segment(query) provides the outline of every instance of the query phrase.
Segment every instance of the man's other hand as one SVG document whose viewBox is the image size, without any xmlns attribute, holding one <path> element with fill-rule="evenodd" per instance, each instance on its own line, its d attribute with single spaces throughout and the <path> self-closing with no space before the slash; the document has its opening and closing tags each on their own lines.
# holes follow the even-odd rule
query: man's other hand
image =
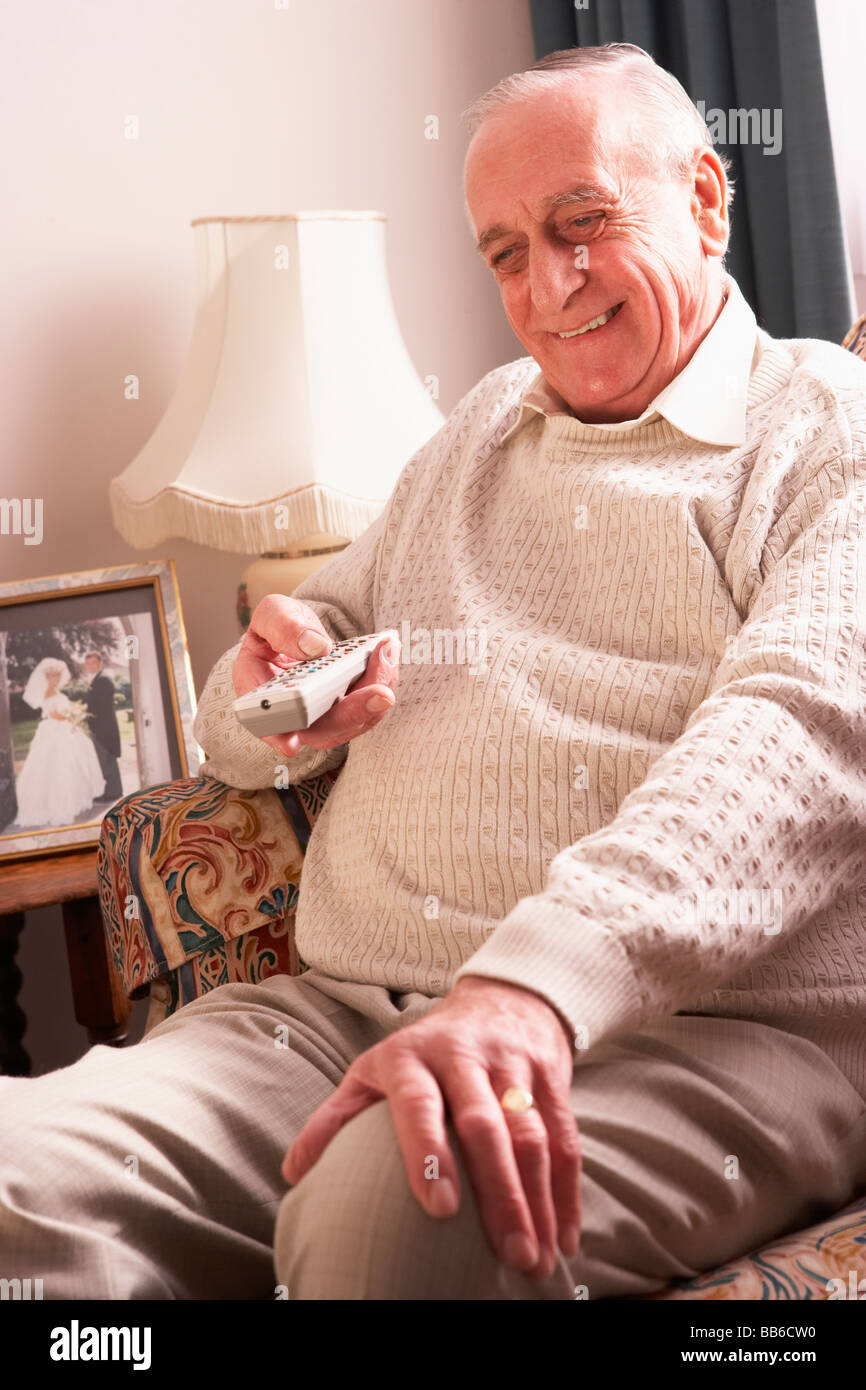
<svg viewBox="0 0 866 1390">
<path fill-rule="evenodd" d="M 269 594 L 256 606 L 234 664 L 232 675 L 236 695 L 240 697 L 278 675 L 291 663 L 328 653 L 335 645 L 315 612 L 301 601 L 281 594 Z M 324 750 L 341 745 L 365 732 L 378 722 L 395 702 L 399 671 L 400 648 L 398 639 L 384 639 L 370 655 L 365 671 L 351 684 L 346 693 L 306 730 L 264 737 L 260 740 L 289 758 L 295 756 L 303 744 Z"/>
<path fill-rule="evenodd" d="M 312 1115 L 283 1159 L 282 1174 L 293 1185 L 312 1167 L 337 1132 L 360 1111 L 386 1096 L 389 1101 L 412 1192 L 430 1216 L 447 1217 L 456 1211 L 460 1198 L 458 1173 L 446 1132 L 446 1106 L 460 1142 L 461 1150 L 491 1247 L 505 1265 L 547 1279 L 555 1267 L 557 1245 L 567 1259 L 577 1254 L 580 1228 L 580 1145 L 570 1101 L 574 1051 L 560 1016 L 537 994 L 506 983 L 472 976 L 461 978 L 451 993 L 416 1023 L 407 1026 L 358 1055 L 336 1090 Z M 522 1087 L 534 1096 L 535 1106 L 521 1113 L 504 1113 L 499 1100 L 512 1085 Z M 438 1166 L 438 1177 L 430 1176 L 431 1166 Z"/>
</svg>

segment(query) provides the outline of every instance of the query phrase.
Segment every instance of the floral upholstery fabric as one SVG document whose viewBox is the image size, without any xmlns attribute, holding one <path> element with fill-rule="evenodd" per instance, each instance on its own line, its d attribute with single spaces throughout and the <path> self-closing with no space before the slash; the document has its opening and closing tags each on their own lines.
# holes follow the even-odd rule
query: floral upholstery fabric
<svg viewBox="0 0 866 1390">
<path fill-rule="evenodd" d="M 866 1299 L 866 1193 L 861 1195 L 832 1217 L 803 1230 L 776 1240 L 772 1244 L 688 1281 L 679 1281 L 647 1299 L 700 1300 L 753 1300 Z"/>
<path fill-rule="evenodd" d="M 843 340 L 842 346 L 848 350 L 866 360 L 866 313 L 856 321 Z"/>
<path fill-rule="evenodd" d="M 294 948 L 294 914 L 304 855 L 310 832 L 340 769 L 284 790 L 239 791 L 206 777 L 173 781 L 132 794 L 115 805 L 104 819 L 98 853 L 100 902 L 113 964 L 130 998 L 150 997 L 146 1031 L 183 1004 L 217 986 L 236 980 L 256 982 L 276 973 L 299 974 L 305 967 Z"/>
</svg>

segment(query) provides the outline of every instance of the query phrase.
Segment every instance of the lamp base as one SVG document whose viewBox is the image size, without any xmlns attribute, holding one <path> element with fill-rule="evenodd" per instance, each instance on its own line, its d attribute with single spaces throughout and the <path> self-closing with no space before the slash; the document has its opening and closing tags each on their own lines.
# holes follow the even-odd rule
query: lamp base
<svg viewBox="0 0 866 1390">
<path fill-rule="evenodd" d="M 319 533 L 301 539 L 293 549 L 282 552 L 269 552 L 253 561 L 241 574 L 237 598 L 237 616 L 241 631 L 246 632 L 252 613 L 262 598 L 271 593 L 290 595 L 309 576 L 349 544 L 349 540 Z"/>
</svg>

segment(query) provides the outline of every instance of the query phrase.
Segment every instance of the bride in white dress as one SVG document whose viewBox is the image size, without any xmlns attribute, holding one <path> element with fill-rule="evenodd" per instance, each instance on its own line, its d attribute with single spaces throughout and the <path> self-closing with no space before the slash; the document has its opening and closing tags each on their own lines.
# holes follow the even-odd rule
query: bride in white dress
<svg viewBox="0 0 866 1390">
<path fill-rule="evenodd" d="M 81 707 L 62 693 L 61 686 L 68 684 L 70 673 L 66 663 L 57 658 L 45 658 L 33 669 L 22 696 L 32 708 L 41 710 L 41 716 L 16 784 L 18 805 L 17 824 L 24 826 L 70 825 L 83 811 L 88 810 L 105 785 L 96 751 L 90 738 L 77 723 Z"/>
</svg>

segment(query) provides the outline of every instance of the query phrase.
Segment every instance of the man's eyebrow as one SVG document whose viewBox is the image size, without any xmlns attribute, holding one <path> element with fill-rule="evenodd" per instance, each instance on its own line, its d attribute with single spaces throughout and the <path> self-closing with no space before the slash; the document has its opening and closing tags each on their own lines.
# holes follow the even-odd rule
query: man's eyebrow
<svg viewBox="0 0 866 1390">
<path fill-rule="evenodd" d="M 491 243 L 507 235 L 509 230 L 505 223 L 497 223 L 489 227 L 482 233 L 477 242 L 477 249 L 482 255 Z"/>
<path fill-rule="evenodd" d="M 545 209 L 554 210 L 563 206 L 580 206 L 600 202 L 609 202 L 611 198 L 610 191 L 591 184 L 580 184 L 546 198 L 541 206 Z M 478 252 L 483 254 L 491 243 L 509 234 L 510 230 L 505 223 L 497 223 L 487 228 L 478 238 L 477 247 Z"/>
<path fill-rule="evenodd" d="M 598 202 L 609 202 L 611 198 L 610 191 L 591 184 L 580 184 L 558 194 L 553 195 L 545 201 L 544 206 L 554 208 L 561 206 L 577 204 L 582 205 Z"/>
</svg>

